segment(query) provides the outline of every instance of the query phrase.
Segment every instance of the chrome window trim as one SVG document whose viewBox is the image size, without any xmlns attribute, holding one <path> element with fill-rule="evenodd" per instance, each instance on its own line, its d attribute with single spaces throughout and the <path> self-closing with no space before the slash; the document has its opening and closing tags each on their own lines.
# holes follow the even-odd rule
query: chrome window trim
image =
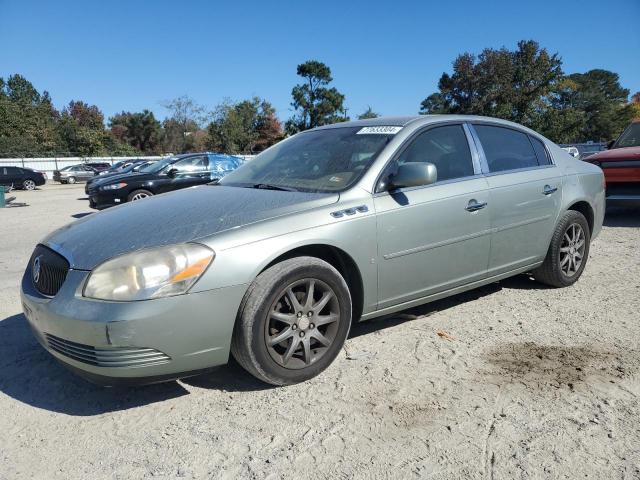
<svg viewBox="0 0 640 480">
<path fill-rule="evenodd" d="M 474 171 L 474 175 L 441 181 L 437 181 L 433 184 L 421 186 L 397 189 L 392 192 L 399 192 L 408 191 L 456 182 L 480 177 L 482 172 L 478 168 L 473 156 L 478 154 L 475 151 L 474 146 L 470 141 L 469 135 L 465 127 L 465 121 L 461 120 L 450 120 L 431 123 L 417 129 L 408 136 L 392 155 L 382 168 L 376 177 L 373 187 L 373 196 L 375 197 L 382 193 L 388 193 L 388 190 L 379 190 L 378 186 L 388 167 L 401 155 L 417 136 L 429 130 L 440 127 L 456 125 L 462 126 L 470 153 Z"/>
</svg>

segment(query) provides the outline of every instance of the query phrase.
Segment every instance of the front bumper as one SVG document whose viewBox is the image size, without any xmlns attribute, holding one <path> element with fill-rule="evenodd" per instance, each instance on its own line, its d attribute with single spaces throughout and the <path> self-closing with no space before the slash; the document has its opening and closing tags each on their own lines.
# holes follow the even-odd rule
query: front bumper
<svg viewBox="0 0 640 480">
<path fill-rule="evenodd" d="M 54 298 L 42 296 L 32 284 L 30 267 L 22 278 L 21 297 L 25 315 L 32 330 L 40 344 L 58 360 L 79 374 L 97 383 L 108 385 L 154 382 L 184 377 L 212 367 L 224 364 L 228 361 L 232 331 L 239 306 L 247 286 L 239 285 L 196 293 L 136 302 L 109 302 L 83 298 L 81 292 L 89 271 L 70 270 L 61 289 Z"/>
<path fill-rule="evenodd" d="M 103 193 L 96 189 L 93 189 L 88 192 L 89 198 L 89 204 L 90 208 L 99 210 L 118 205 L 126 203 L 127 199 L 127 195 L 124 193 L 120 194 L 116 193 Z"/>
</svg>

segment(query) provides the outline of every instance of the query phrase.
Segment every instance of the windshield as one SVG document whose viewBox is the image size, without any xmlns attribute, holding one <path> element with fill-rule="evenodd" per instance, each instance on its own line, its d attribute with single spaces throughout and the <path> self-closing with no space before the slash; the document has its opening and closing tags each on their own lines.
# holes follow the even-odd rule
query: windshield
<svg viewBox="0 0 640 480">
<path fill-rule="evenodd" d="M 218 183 L 222 185 L 249 187 L 277 187 L 302 191 L 333 192 L 345 190 L 354 184 L 367 170 L 380 152 L 399 129 L 394 127 L 380 134 L 372 127 L 343 127 L 303 132 L 275 145 L 227 175 Z"/>
<path fill-rule="evenodd" d="M 139 172 L 152 173 L 158 173 L 168 165 L 172 163 L 177 160 L 177 157 L 172 156 L 150 164 L 138 170 Z"/>
<path fill-rule="evenodd" d="M 612 148 L 633 147 L 640 146 L 640 122 L 636 122 L 628 126 L 625 130 L 620 136 Z"/>
</svg>

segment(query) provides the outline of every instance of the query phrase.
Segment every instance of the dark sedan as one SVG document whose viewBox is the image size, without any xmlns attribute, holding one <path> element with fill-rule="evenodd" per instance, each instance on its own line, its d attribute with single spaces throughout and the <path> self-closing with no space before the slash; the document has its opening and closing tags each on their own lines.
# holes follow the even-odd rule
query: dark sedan
<svg viewBox="0 0 640 480">
<path fill-rule="evenodd" d="M 135 173 L 127 173 L 110 177 L 105 181 L 95 182 L 89 187 L 90 207 L 96 209 L 102 209 L 127 202 L 140 200 L 158 194 L 211 182 L 213 180 L 221 178 L 227 173 L 234 170 L 242 163 L 242 159 L 228 155 L 204 153 L 185 154 L 169 157 L 146 167 Z"/>
<path fill-rule="evenodd" d="M 43 173 L 31 169 L 12 166 L 7 166 L 3 167 L 0 167 L 0 185 L 27 190 L 34 190 L 38 186 L 44 185 L 46 183 L 46 179 Z"/>
<path fill-rule="evenodd" d="M 143 168 L 156 162 L 156 160 L 135 160 L 128 162 L 118 162 L 121 164 L 116 168 L 115 168 L 117 164 L 110 169 L 99 173 L 99 175 L 93 177 L 88 180 L 85 185 L 85 193 L 88 195 L 92 185 L 97 182 L 104 183 L 109 179 L 117 175 L 139 172 L 138 171 Z"/>
</svg>

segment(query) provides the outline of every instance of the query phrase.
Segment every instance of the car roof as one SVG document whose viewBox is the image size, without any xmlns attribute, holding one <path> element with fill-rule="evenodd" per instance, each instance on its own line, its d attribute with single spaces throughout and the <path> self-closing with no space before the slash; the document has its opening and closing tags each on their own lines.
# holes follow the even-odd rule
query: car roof
<svg viewBox="0 0 640 480">
<path fill-rule="evenodd" d="M 405 127 L 411 124 L 426 124 L 438 122 L 453 121 L 465 121 L 488 122 L 500 124 L 526 130 L 531 132 L 531 130 L 519 124 L 498 118 L 472 115 L 442 114 L 436 114 L 432 115 L 397 116 L 383 117 L 376 118 L 342 122 L 315 128 L 314 130 L 337 128 L 374 126 L 396 126 Z"/>
</svg>

